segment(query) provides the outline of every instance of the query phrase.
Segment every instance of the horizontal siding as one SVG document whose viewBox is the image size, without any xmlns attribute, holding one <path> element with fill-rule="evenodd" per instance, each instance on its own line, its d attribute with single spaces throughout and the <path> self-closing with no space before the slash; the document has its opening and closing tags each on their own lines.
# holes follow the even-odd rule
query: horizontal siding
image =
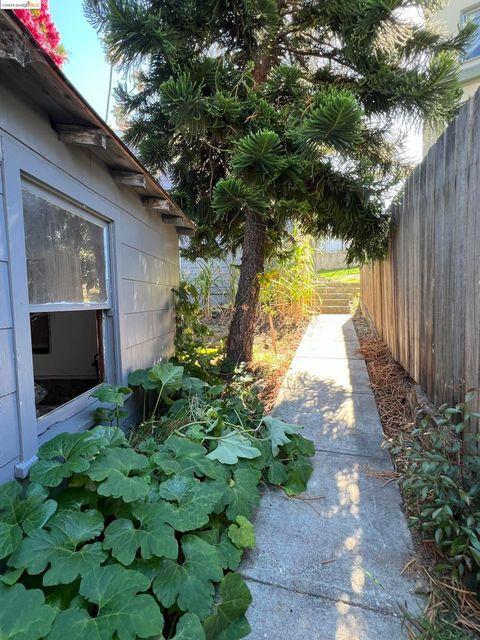
<svg viewBox="0 0 480 640">
<path fill-rule="evenodd" d="M 128 349 L 126 355 L 126 365 L 129 371 L 133 370 L 150 367 L 154 362 L 168 358 L 173 354 L 173 348 L 175 333 L 174 329 L 170 332 L 134 346 Z"/>
<path fill-rule="evenodd" d="M 122 329 L 123 341 L 126 348 L 123 361 L 124 369 L 132 370 L 151 366 L 154 362 L 172 355 L 175 329 L 174 302 L 172 287 L 178 286 L 179 274 L 178 238 L 173 227 L 164 225 L 158 216 L 145 210 L 144 217 L 135 226 L 128 229 L 122 228 L 122 265 L 122 310 L 123 316 Z"/>
<path fill-rule="evenodd" d="M 172 284 L 154 284 L 129 280 L 123 280 L 123 294 L 126 313 L 137 313 L 171 308 L 173 304 Z"/>
<path fill-rule="evenodd" d="M 127 348 L 137 345 L 169 333 L 172 329 L 174 318 L 173 309 L 170 309 L 126 315 L 126 326 Z"/>
<path fill-rule="evenodd" d="M 149 254 L 138 248 L 135 248 L 124 244 L 122 254 L 123 263 L 122 264 L 123 278 L 131 280 L 153 284 L 168 284 L 172 282 L 175 269 L 174 265 L 161 258 Z"/>
</svg>

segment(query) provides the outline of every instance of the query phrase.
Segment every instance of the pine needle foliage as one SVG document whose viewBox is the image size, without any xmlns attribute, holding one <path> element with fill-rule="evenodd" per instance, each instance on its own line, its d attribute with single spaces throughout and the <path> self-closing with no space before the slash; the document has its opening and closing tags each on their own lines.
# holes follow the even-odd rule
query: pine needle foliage
<svg viewBox="0 0 480 640">
<path fill-rule="evenodd" d="M 84 0 L 88 19 L 102 34 L 109 57 L 116 65 L 136 70 L 136 89 L 129 92 L 125 86 L 117 88 L 117 99 L 129 124 L 125 139 L 139 151 L 148 168 L 171 177 L 174 197 L 200 228 L 187 254 L 208 257 L 238 249 L 248 236 L 249 246 L 244 245 L 239 300 L 255 308 L 259 286 L 251 279 L 262 270 L 265 259 L 275 255 L 288 235 L 289 222 L 297 223 L 306 234 L 333 235 L 349 242 L 348 260 L 362 262 L 385 256 L 390 222 L 384 206 L 385 196 L 406 174 L 391 134 L 392 124 L 401 119 L 438 127 L 456 115 L 461 93 L 458 81 L 459 60 L 476 28 L 468 23 L 452 38 L 411 17 L 413 6 L 421 16 L 439 8 L 438 0 L 168 0 Z M 246 229 L 254 223 L 254 234 Z"/>
</svg>

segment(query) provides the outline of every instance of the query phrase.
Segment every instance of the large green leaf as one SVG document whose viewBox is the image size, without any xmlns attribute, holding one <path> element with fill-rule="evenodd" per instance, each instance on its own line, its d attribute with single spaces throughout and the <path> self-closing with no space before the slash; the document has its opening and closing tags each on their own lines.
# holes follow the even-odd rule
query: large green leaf
<svg viewBox="0 0 480 640">
<path fill-rule="evenodd" d="M 145 369 L 141 369 L 130 372 L 128 376 L 128 384 L 135 387 L 140 386 L 146 390 L 154 389 L 157 387 L 157 383 L 152 380 L 150 380 L 149 376 L 150 368 Z"/>
<path fill-rule="evenodd" d="M 207 476 L 211 478 L 216 478 L 216 467 L 214 463 L 206 457 L 207 451 L 202 445 L 191 442 L 189 439 L 176 436 L 170 436 L 162 446 L 158 447 L 158 452 L 153 455 L 152 460 L 165 474 L 169 476 L 173 474 L 191 476 L 195 475 L 199 477 Z"/>
<path fill-rule="evenodd" d="M 150 475 L 142 475 L 149 466 L 148 458 L 135 452 L 131 449 L 121 448 L 113 448 L 107 450 L 102 456 L 93 461 L 86 473 L 91 479 L 101 483 L 98 488 L 98 494 L 120 498 L 126 502 L 132 502 L 146 496 L 149 490 L 150 480 Z"/>
<path fill-rule="evenodd" d="M 97 426 L 87 432 L 89 439 L 98 439 L 102 441 L 102 447 L 113 447 L 126 446 L 128 442 L 123 431 L 120 428 L 111 426 Z"/>
<path fill-rule="evenodd" d="M 168 395 L 180 389 L 182 384 L 184 368 L 181 366 L 177 366 L 170 362 L 163 363 L 157 363 L 151 368 L 148 375 L 150 380 L 162 388 L 162 393 Z"/>
<path fill-rule="evenodd" d="M 57 502 L 47 498 L 49 494 L 47 489 L 39 484 L 30 481 L 27 487 L 24 497 L 13 505 L 17 521 L 21 522 L 22 529 L 27 534 L 40 528 L 48 521 L 55 512 L 57 508 Z"/>
<path fill-rule="evenodd" d="M 233 571 L 237 569 L 241 561 L 243 553 L 243 550 L 236 547 L 229 538 L 227 531 L 225 531 L 222 535 L 217 545 L 217 551 L 221 564 L 224 569 L 229 569 Z"/>
<path fill-rule="evenodd" d="M 197 395 L 202 395 L 208 387 L 207 383 L 199 378 L 188 376 L 184 376 L 182 382 L 182 390 L 188 394 Z"/>
<path fill-rule="evenodd" d="M 86 472 L 90 465 L 90 461 L 105 447 L 105 441 L 87 432 L 72 434 L 64 433 L 58 435 L 40 447 L 38 453 L 39 461 L 30 469 L 30 479 L 48 487 L 54 487 L 73 474 Z"/>
<path fill-rule="evenodd" d="M 45 500 L 49 493 L 43 486 L 31 482 L 22 498 L 22 486 L 17 481 L 12 481 L 0 486 L 0 559 L 10 555 L 19 545 L 23 537 L 23 533 L 27 534 L 43 526 L 53 514 L 58 506 L 54 500 Z"/>
<path fill-rule="evenodd" d="M 250 517 L 260 501 L 258 486 L 261 476 L 261 472 L 250 465 L 235 469 L 233 477 L 229 473 L 223 478 L 211 482 L 222 486 L 222 497 L 220 502 L 220 506 L 226 509 L 226 515 L 232 522 L 240 515 Z"/>
<path fill-rule="evenodd" d="M 290 438 L 290 442 L 282 446 L 282 450 L 287 456 L 289 458 L 297 456 L 299 453 L 305 456 L 312 457 L 315 453 L 315 447 L 313 441 L 302 436 L 298 434 L 293 434 Z"/>
<path fill-rule="evenodd" d="M 277 456 L 279 451 L 279 447 L 290 442 L 288 434 L 297 434 L 302 428 L 300 425 L 288 424 L 277 418 L 270 416 L 264 416 L 262 422 L 267 428 L 266 436 L 271 442 L 272 452 L 274 456 Z"/>
<path fill-rule="evenodd" d="M 201 482 L 197 479 L 183 476 L 175 476 L 160 484 L 159 495 L 170 502 L 167 522 L 178 531 L 184 532 L 200 528 L 208 522 L 209 516 L 214 510 L 223 493 L 223 487 L 213 482 Z"/>
<path fill-rule="evenodd" d="M 9 569 L 4 573 L 0 574 L 0 581 L 2 584 L 10 586 L 14 584 L 19 580 L 23 573 L 24 569 Z"/>
<path fill-rule="evenodd" d="M 141 503 L 134 506 L 132 510 L 132 515 L 139 523 L 138 528 L 131 519 L 121 518 L 112 522 L 105 530 L 104 548 L 112 551 L 112 555 L 125 565 L 130 565 L 134 560 L 139 549 L 142 558 L 149 559 L 155 556 L 176 559 L 178 555 L 178 547 L 174 531 L 166 522 L 166 517 L 170 512 L 166 510 L 164 501 L 157 503 Z"/>
<path fill-rule="evenodd" d="M 240 575 L 235 573 L 229 573 L 223 579 L 219 589 L 222 600 L 220 604 L 215 605 L 216 609 L 215 613 L 207 618 L 204 622 L 204 627 L 206 640 L 237 640 L 249 634 L 251 630 L 245 616 L 245 614 L 252 600 L 250 592 L 247 586 Z"/>
<path fill-rule="evenodd" d="M 57 610 L 45 604 L 44 594 L 39 589 L 27 590 L 23 585 L 19 584 L 9 587 L 0 583 L 0 640 L 37 640 L 48 635 Z"/>
<path fill-rule="evenodd" d="M 308 481 L 313 471 L 313 467 L 310 461 L 307 458 L 301 457 L 292 461 L 286 466 L 287 474 L 287 481 L 282 485 L 288 495 L 296 495 L 306 490 Z"/>
<path fill-rule="evenodd" d="M 127 387 L 119 387 L 115 385 L 104 384 L 94 391 L 90 396 L 96 398 L 101 402 L 115 405 L 118 407 L 123 407 L 126 397 L 133 391 Z"/>
<path fill-rule="evenodd" d="M 70 511 L 60 512 L 53 517 L 48 524 L 49 531 L 43 529 L 34 532 L 24 539 L 9 560 L 9 565 L 18 568 L 25 568 L 31 576 L 41 573 L 50 565 L 43 578 L 43 585 L 48 586 L 60 584 L 67 584 L 73 581 L 79 576 L 83 576 L 106 560 L 107 555 L 102 549 L 101 543 L 83 544 L 100 536 L 103 529 L 103 516 L 97 511 L 91 510 L 83 512 L 76 512 Z"/>
<path fill-rule="evenodd" d="M 22 540 L 23 537 L 22 528 L 15 523 L 0 522 L 0 559 L 7 557 L 18 547 Z"/>
<path fill-rule="evenodd" d="M 217 460 L 223 464 L 236 464 L 240 458 L 251 459 L 258 457 L 262 454 L 259 449 L 253 446 L 251 440 L 233 431 L 226 434 L 219 439 L 217 446 L 213 451 L 209 453 L 207 457 L 212 460 Z"/>
<path fill-rule="evenodd" d="M 215 592 L 213 583 L 222 580 L 223 570 L 215 546 L 209 544 L 200 538 L 193 535 L 188 535 L 183 537 L 181 544 L 183 555 L 185 559 L 182 565 L 168 560 L 164 560 L 159 574 L 152 585 L 155 594 L 163 605 L 168 608 L 176 602 L 181 610 L 198 615 L 200 619 L 204 619 L 210 612 Z"/>
<path fill-rule="evenodd" d="M 287 475 L 284 462 L 281 459 L 277 458 L 273 455 L 270 441 L 266 440 L 259 443 L 259 447 L 262 453 L 262 455 L 260 459 L 254 461 L 256 466 L 265 474 L 266 471 L 268 482 L 272 484 L 280 485 L 287 480 Z"/>
<path fill-rule="evenodd" d="M 197 616 L 190 613 L 185 613 L 180 619 L 176 627 L 176 633 L 172 640 L 205 640 L 205 634 L 201 622 Z"/>
<path fill-rule="evenodd" d="M 235 522 L 230 525 L 227 530 L 229 537 L 236 547 L 241 548 L 252 548 L 256 546 L 256 541 L 253 524 L 244 516 L 240 515 L 236 517 Z"/>
<path fill-rule="evenodd" d="M 97 507 L 100 497 L 96 492 L 86 489 L 85 486 L 74 486 L 63 490 L 57 497 L 58 509 L 65 511 L 72 511 L 81 510 L 86 507 L 93 508 Z"/>
<path fill-rule="evenodd" d="M 63 640 L 67 637 L 77 640 L 110 640 L 117 635 L 119 640 L 133 640 L 137 637 L 146 638 L 160 635 L 163 628 L 163 617 L 157 604 L 152 596 L 142 593 L 149 588 L 150 580 L 140 573 L 117 565 L 97 568 L 81 579 L 79 593 L 92 605 L 96 605 L 95 618 L 86 609 L 74 608 L 60 612 L 54 623 L 48 640 Z"/>
</svg>

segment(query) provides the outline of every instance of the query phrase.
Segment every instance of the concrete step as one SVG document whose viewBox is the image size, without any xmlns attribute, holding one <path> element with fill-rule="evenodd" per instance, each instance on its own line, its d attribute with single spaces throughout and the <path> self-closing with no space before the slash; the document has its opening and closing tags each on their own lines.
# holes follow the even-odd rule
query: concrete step
<svg viewBox="0 0 480 640">
<path fill-rule="evenodd" d="M 338 286 L 331 284 L 326 285 L 322 284 L 318 284 L 318 289 L 328 291 L 360 291 L 360 287 L 356 286 Z"/>
<path fill-rule="evenodd" d="M 348 299 L 344 300 L 334 300 L 322 299 L 321 304 L 322 308 L 329 307 L 343 307 L 348 308 L 350 304 L 351 300 Z"/>
<path fill-rule="evenodd" d="M 321 313 L 326 314 L 346 314 L 350 313 L 350 309 L 349 305 L 336 306 L 334 305 L 322 305 L 321 308 Z"/>
<path fill-rule="evenodd" d="M 328 299 L 331 300 L 350 300 L 356 295 L 353 293 L 351 294 L 343 292 L 334 293 L 330 292 L 326 292 L 322 294 L 321 295 L 322 300 Z"/>
<path fill-rule="evenodd" d="M 361 290 L 357 287 L 358 288 L 351 287 L 353 288 L 335 287 L 323 287 L 319 286 L 321 287 L 317 287 L 317 289 L 320 293 L 325 292 L 337 293 L 341 293 L 350 294 L 357 293 Z"/>
</svg>

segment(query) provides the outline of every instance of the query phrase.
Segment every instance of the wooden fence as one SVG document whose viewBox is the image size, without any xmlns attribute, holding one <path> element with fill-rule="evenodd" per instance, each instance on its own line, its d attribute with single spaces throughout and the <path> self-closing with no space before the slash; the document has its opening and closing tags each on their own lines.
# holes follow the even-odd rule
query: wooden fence
<svg viewBox="0 0 480 640">
<path fill-rule="evenodd" d="M 364 312 L 374 324 L 395 358 L 409 373 L 436 405 L 458 401 L 464 393 L 458 387 L 480 387 L 480 91 L 463 106 L 458 117 L 449 126 L 407 181 L 401 203 L 392 207 L 394 230 L 388 260 L 361 269 L 361 299 Z"/>
</svg>

